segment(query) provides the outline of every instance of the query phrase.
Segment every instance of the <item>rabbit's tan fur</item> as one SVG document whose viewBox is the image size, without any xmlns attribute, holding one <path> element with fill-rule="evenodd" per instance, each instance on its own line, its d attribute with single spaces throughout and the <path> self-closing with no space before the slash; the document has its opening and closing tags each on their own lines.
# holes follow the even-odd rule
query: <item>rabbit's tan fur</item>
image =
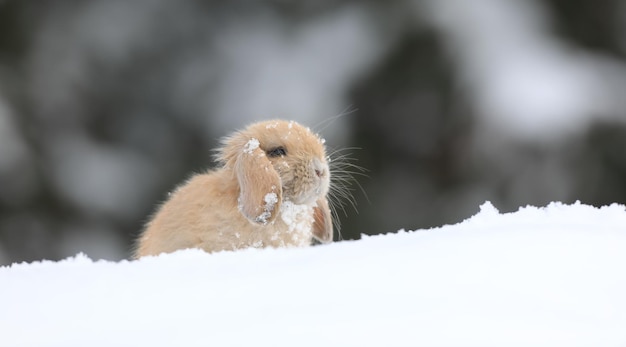
<svg viewBox="0 0 626 347">
<path fill-rule="evenodd" d="M 273 120 L 253 124 L 229 137 L 225 138 L 218 152 L 218 159 L 222 166 L 215 170 L 194 176 L 172 193 L 170 197 L 157 211 L 138 240 L 135 257 L 165 253 L 187 248 L 199 248 L 209 252 L 240 249 L 250 247 L 298 247 L 310 245 L 313 238 L 325 243 L 332 241 L 333 230 L 327 195 L 329 189 L 330 175 L 323 140 L 306 128 L 293 121 Z M 284 148 L 286 155 L 277 155 L 271 149 Z"/>
</svg>

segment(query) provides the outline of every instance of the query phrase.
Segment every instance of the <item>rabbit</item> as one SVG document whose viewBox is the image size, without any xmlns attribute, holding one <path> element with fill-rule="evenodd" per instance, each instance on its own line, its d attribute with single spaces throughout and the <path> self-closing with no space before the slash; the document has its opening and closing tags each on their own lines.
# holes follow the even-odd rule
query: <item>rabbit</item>
<svg viewBox="0 0 626 347">
<path fill-rule="evenodd" d="M 193 176 L 175 190 L 154 214 L 139 237 L 133 258 L 172 252 L 188 248 L 198 248 L 210 253 L 254 247 L 304 247 L 312 244 L 313 240 L 323 243 L 331 243 L 333 238 L 333 225 L 327 196 L 330 184 L 330 171 L 323 139 L 309 129 L 293 121 L 272 120 L 255 123 L 223 139 L 215 157 L 221 166 L 214 170 Z"/>
</svg>

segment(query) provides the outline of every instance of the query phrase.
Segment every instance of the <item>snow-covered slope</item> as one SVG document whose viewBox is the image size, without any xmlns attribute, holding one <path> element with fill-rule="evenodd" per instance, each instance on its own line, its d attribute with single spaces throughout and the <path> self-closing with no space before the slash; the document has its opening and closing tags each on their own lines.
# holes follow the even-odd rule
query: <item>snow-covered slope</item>
<svg viewBox="0 0 626 347">
<path fill-rule="evenodd" d="M 501 214 L 487 202 L 477 215 L 459 224 L 433 229 L 363 238 L 359 240 L 303 249 L 271 249 L 212 254 L 191 250 L 128 262 L 94 262 L 82 255 L 59 262 L 40 262 L 0 268 L 0 346 L 430 346 L 626 346 L 626 210 L 621 204 L 597 209 L 589 206 L 553 204 L 545 208 L 524 208 L 515 213 Z"/>
</svg>

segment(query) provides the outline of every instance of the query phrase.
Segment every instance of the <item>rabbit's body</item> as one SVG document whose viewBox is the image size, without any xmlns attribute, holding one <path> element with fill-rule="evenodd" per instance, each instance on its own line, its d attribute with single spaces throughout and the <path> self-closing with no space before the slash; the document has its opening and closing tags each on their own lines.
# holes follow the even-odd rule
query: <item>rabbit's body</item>
<svg viewBox="0 0 626 347">
<path fill-rule="evenodd" d="M 290 209 L 284 209 L 274 222 L 266 225 L 252 223 L 238 210 L 238 185 L 232 183 L 232 172 L 219 171 L 192 177 L 188 182 L 172 193 L 168 202 L 148 225 L 139 243 L 138 254 L 145 255 L 178 250 L 188 248 L 200 248 L 210 251 L 233 250 L 251 247 L 300 247 L 310 245 L 312 236 L 311 227 L 313 220 L 313 206 L 287 204 Z M 297 215 L 293 219 L 291 215 Z"/>
<path fill-rule="evenodd" d="M 332 222 L 326 197 L 330 176 L 322 140 L 305 128 L 293 122 L 272 121 L 255 124 L 227 139 L 218 157 L 224 167 L 203 174 L 195 175 L 173 192 L 147 225 L 139 240 L 135 256 L 153 255 L 188 248 L 199 248 L 209 252 L 256 247 L 301 247 L 310 245 L 313 237 L 323 242 L 332 242 Z"/>
</svg>

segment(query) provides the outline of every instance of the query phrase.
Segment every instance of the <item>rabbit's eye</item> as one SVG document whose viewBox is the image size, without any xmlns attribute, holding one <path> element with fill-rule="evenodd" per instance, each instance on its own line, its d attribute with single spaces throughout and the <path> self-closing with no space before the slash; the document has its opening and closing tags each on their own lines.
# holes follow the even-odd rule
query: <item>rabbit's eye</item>
<svg viewBox="0 0 626 347">
<path fill-rule="evenodd" d="M 276 157 L 283 156 L 287 154 L 287 152 L 285 148 L 281 146 L 278 147 L 274 148 L 273 148 L 269 150 L 266 152 L 269 157 Z"/>
</svg>

